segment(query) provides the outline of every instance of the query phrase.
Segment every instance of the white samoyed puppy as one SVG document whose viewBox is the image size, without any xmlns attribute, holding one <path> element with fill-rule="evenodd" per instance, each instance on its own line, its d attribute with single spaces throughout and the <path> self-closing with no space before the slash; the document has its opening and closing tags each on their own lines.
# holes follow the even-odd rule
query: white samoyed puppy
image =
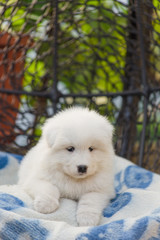
<svg viewBox="0 0 160 240">
<path fill-rule="evenodd" d="M 37 145 L 30 150 L 24 158 L 20 167 L 19 174 L 19 183 L 34 200 L 34 209 L 39 212 L 44 213 L 53 213 L 59 206 L 59 198 L 67 198 L 75 200 L 78 200 L 78 204 L 76 216 L 78 225 L 81 226 L 98 225 L 103 209 L 115 195 L 114 184 L 114 159 L 115 155 L 112 143 L 112 139 L 113 127 L 106 118 L 93 111 L 86 108 L 74 107 L 66 110 L 62 111 L 53 117 L 47 120 L 42 129 L 42 135 Z"/>
</svg>

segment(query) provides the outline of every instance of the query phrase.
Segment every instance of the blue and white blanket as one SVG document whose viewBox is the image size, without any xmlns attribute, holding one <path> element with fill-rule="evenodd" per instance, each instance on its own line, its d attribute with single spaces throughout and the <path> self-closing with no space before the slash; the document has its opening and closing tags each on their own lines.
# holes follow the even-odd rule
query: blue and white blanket
<svg viewBox="0 0 160 240">
<path fill-rule="evenodd" d="M 0 152 L 0 235 L 0 239 L 5 240 L 89 240 L 137 240 L 139 239 L 156 240 L 160 239 L 160 176 L 158 175 L 143 169 L 122 158 L 116 157 L 116 163 L 115 186 L 117 195 L 104 210 L 101 219 L 100 225 L 95 227 L 78 227 L 77 225 L 75 216 L 77 204 L 76 202 L 68 199 L 61 199 L 60 208 L 55 212 L 51 214 L 42 214 L 33 210 L 32 204 L 32 200 L 20 187 L 16 185 L 17 176 L 21 156 L 11 155 L 6 153 Z"/>
</svg>

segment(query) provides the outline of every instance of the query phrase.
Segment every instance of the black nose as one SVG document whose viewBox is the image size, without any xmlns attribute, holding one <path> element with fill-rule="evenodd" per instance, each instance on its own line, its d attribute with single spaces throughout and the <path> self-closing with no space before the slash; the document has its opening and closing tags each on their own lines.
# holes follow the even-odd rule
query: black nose
<svg viewBox="0 0 160 240">
<path fill-rule="evenodd" d="M 80 173 L 86 173 L 87 171 L 87 166 L 85 165 L 80 165 L 78 166 L 77 166 L 79 174 Z"/>
</svg>

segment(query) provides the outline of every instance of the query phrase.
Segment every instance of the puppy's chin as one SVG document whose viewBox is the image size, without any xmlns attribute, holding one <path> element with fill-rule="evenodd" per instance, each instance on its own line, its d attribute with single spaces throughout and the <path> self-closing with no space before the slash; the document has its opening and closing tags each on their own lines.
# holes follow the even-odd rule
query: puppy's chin
<svg viewBox="0 0 160 240">
<path fill-rule="evenodd" d="M 85 174 L 76 174 L 75 177 L 77 179 L 84 179 L 90 176 L 91 175 Z"/>
<path fill-rule="evenodd" d="M 70 173 L 67 171 L 62 172 L 67 176 L 75 180 L 86 179 L 95 174 L 96 173 L 93 173 L 91 174 L 92 173 L 88 174 L 90 173 L 83 173 L 83 174 L 76 172 L 78 173 Z"/>
<path fill-rule="evenodd" d="M 84 174 L 82 175 L 79 174 L 71 175 L 66 174 L 67 176 L 75 180 L 87 179 L 90 175 L 85 174 L 84 176 Z"/>
</svg>

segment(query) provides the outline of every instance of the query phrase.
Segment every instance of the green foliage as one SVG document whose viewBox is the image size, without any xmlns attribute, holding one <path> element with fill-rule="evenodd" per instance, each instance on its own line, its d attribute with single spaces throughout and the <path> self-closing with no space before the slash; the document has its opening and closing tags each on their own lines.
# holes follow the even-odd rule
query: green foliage
<svg viewBox="0 0 160 240">
<path fill-rule="evenodd" d="M 125 59 L 126 53 L 126 31 L 128 10 L 126 6 L 117 1 L 80 0 L 73 2 L 59 2 L 59 14 L 58 18 L 59 24 L 59 32 L 58 51 L 59 65 L 58 74 L 59 80 L 65 87 L 67 91 L 77 93 L 81 92 L 86 93 L 91 92 L 95 93 L 100 92 L 114 92 L 123 90 L 122 78 L 124 74 Z M 42 89 L 42 79 L 46 72 L 53 73 L 53 57 L 49 54 L 44 54 L 53 48 L 53 35 L 54 3 L 51 6 L 50 1 L 46 1 L 45 5 L 42 1 L 22 0 L 23 1 L 14 0 L 6 1 L 2 0 L 0 6 L 0 10 L 5 13 L 0 21 L 1 30 L 4 31 L 8 29 L 13 33 L 29 34 L 34 40 L 38 47 L 31 51 L 35 51 L 35 57 L 26 62 L 26 70 L 24 80 L 24 88 L 29 90 Z M 155 30 L 154 32 L 156 44 L 160 43 L 159 37 L 160 27 L 156 10 L 154 13 L 155 20 L 153 24 Z M 153 4 L 158 10 L 159 4 L 159 0 L 153 0 Z M 159 49 L 155 47 L 155 53 Z M 49 26 L 50 31 L 46 31 Z M 52 77 L 50 77 L 49 83 Z"/>
<path fill-rule="evenodd" d="M 32 88 L 37 89 L 37 91 L 41 89 L 43 85 L 43 82 L 39 80 L 44 76 L 45 72 L 44 62 L 42 61 L 37 61 L 33 60 L 29 65 L 27 71 L 25 72 L 24 79 L 25 79 L 24 84 L 24 89 L 28 91 L 32 91 Z"/>
<path fill-rule="evenodd" d="M 121 80 L 123 73 L 123 68 L 125 64 L 126 47 L 124 38 L 125 32 L 124 28 L 127 24 L 125 19 L 121 16 L 117 15 L 115 19 L 115 13 L 113 9 L 115 6 L 105 1 L 99 5 L 98 1 L 85 1 L 85 12 L 81 5 L 77 5 L 77 9 L 78 14 L 67 18 L 68 22 L 63 22 L 64 16 L 67 15 L 67 10 L 60 18 L 60 23 L 62 20 L 61 29 L 64 38 L 60 41 L 59 52 L 59 59 L 63 61 L 64 65 L 63 69 L 60 73 L 59 79 L 64 83 L 69 91 L 77 93 L 80 92 L 97 92 L 106 91 L 110 92 L 121 91 L 123 88 L 123 84 Z M 64 39 L 68 39 L 68 45 L 63 42 Z M 68 9 L 68 13 L 73 10 L 71 6 Z M 74 24 L 69 25 L 70 21 Z M 65 55 L 65 59 L 61 57 Z M 119 68 L 119 72 L 115 71 Z"/>
<path fill-rule="evenodd" d="M 123 91 L 123 83 L 122 79 L 125 74 L 126 55 L 127 23 L 127 17 L 128 13 L 127 2 L 102 0 L 79 0 L 77 1 L 59 1 L 58 28 L 58 41 L 57 45 L 58 57 L 57 62 L 58 82 L 62 92 L 71 93 L 101 93 Z M 54 30 L 54 24 L 55 12 L 54 5 L 55 1 L 11 0 L 1 0 L 0 5 L 1 18 L 0 21 L 0 31 L 7 31 L 14 35 L 29 35 L 34 43 L 33 47 L 27 47 L 26 51 L 25 68 L 23 85 L 23 89 L 27 91 L 45 91 L 52 86 L 54 81 L 53 76 Z M 60 107 L 70 104 L 84 105 L 93 108 L 98 106 L 101 113 L 104 114 L 106 110 L 106 104 L 111 117 L 113 117 L 115 107 L 112 101 L 106 98 L 99 102 L 96 98 L 88 99 L 77 98 L 76 100 L 67 99 L 60 102 Z M 152 48 L 156 56 L 151 56 L 151 62 L 155 63 L 156 68 L 160 70 L 160 61 L 158 57 L 159 51 L 158 45 L 160 44 L 160 32 L 159 11 L 154 11 L 153 16 L 154 19 L 153 24 L 154 32 Z M 37 106 L 37 98 L 23 96 L 22 100 L 27 102 L 30 109 L 34 111 Z M 34 135 L 39 137 L 40 133 L 39 125 L 35 124 Z M 160 4 L 158 0 L 153 0 L 153 4 L 156 9 L 160 9 Z M 45 118 L 42 116 L 35 120 L 41 125 Z"/>
<path fill-rule="evenodd" d="M 68 92 L 72 92 L 76 93 L 81 92 L 85 93 L 90 92 L 113 91 L 122 90 L 123 86 L 121 79 L 125 62 L 125 54 L 126 54 L 124 37 L 125 33 L 122 27 L 126 26 L 126 20 L 121 16 L 117 14 L 115 19 L 115 8 L 125 13 L 127 9 L 122 9 L 121 4 L 116 3 L 116 5 L 107 1 L 103 1 L 100 6 L 98 1 L 80 1 L 74 4 L 73 2 L 63 3 L 59 3 L 59 10 L 63 9 L 59 15 L 59 44 L 58 48 L 59 62 L 59 73 L 59 79 L 64 85 Z M 50 49 L 51 47 L 47 40 L 51 37 L 52 31 L 49 33 L 46 32 L 46 26 L 49 25 L 53 15 L 53 6 L 49 5 L 49 2 L 44 5 L 40 2 L 32 3 L 33 1 L 29 0 L 21 1 L 13 0 L 7 2 L 7 9 L 5 10 L 4 17 L 6 24 L 0 24 L 6 28 L 7 24 L 7 20 L 11 25 L 12 32 L 19 32 L 32 34 L 34 41 L 40 42 L 40 45 L 35 55 L 42 55 Z M 31 90 L 41 88 L 41 80 L 46 71 L 52 72 L 52 61 L 53 59 L 49 53 L 44 59 L 31 59 L 31 66 L 27 60 L 26 63 L 27 70 L 24 77 L 24 87 Z M 31 10 L 28 10 L 32 4 Z M 45 41 L 42 39 L 45 35 Z M 119 67 L 120 71 L 116 72 Z"/>
</svg>

